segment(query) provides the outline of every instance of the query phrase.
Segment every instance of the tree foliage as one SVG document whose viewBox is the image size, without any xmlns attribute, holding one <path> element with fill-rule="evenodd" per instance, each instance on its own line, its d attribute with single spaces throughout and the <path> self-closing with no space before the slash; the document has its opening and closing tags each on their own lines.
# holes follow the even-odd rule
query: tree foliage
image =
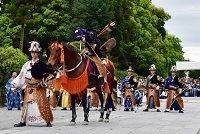
<svg viewBox="0 0 200 134">
<path fill-rule="evenodd" d="M 14 71 L 16 71 L 18 73 L 20 72 L 21 68 L 23 65 L 28 59 L 28 58 L 25 54 L 21 52 L 21 50 L 13 48 L 12 46 L 8 47 L 0 47 L 0 86 L 5 86 L 5 85 L 7 81 L 11 76 L 11 72 Z M 3 89 L 2 87 L 1 89 Z"/>
<path fill-rule="evenodd" d="M 172 65 L 175 65 L 176 61 L 183 61 L 184 59 L 180 39 L 174 35 L 167 33 L 164 27 L 166 21 L 167 21 L 172 17 L 161 8 L 155 7 L 151 2 L 151 0 L 79 0 L 36 0 L 28 1 L 20 0 L 16 1 L 12 0 L 4 0 L 0 16 L 0 24 L 2 24 L 0 35 L 1 47 L 3 43 L 9 46 L 19 47 L 19 43 L 22 39 L 22 31 L 24 27 L 24 47 L 23 52 L 27 53 L 28 43 L 32 40 L 38 40 L 42 46 L 43 50 L 48 49 L 48 45 L 51 41 L 51 39 L 66 41 L 73 41 L 75 27 L 79 26 L 85 28 L 90 28 L 94 29 L 98 32 L 108 23 L 111 21 L 116 21 L 116 28 L 110 33 L 100 37 L 102 44 L 111 37 L 116 37 L 117 45 L 111 52 L 103 54 L 108 56 L 110 60 L 114 62 L 117 70 L 126 70 L 128 66 L 132 66 L 136 73 L 140 76 L 145 76 L 149 74 L 148 70 L 151 64 L 155 64 L 159 74 L 165 78 L 169 75 L 169 71 Z"/>
</svg>

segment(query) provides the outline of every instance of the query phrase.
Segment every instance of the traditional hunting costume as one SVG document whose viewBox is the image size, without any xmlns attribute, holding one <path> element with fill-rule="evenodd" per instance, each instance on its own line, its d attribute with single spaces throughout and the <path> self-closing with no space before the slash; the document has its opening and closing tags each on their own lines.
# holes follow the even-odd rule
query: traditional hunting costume
<svg viewBox="0 0 200 134">
<path fill-rule="evenodd" d="M 134 89 L 137 88 L 138 83 L 137 81 L 132 74 L 133 71 L 131 65 L 127 71 L 128 72 L 128 76 L 125 77 L 121 86 L 121 91 L 124 92 L 125 107 L 124 111 L 129 111 L 130 108 L 132 112 L 133 110 L 134 112 L 134 108 L 136 105 L 135 97 L 134 93 Z"/>
<path fill-rule="evenodd" d="M 96 110 L 97 110 L 97 109 L 99 105 L 99 97 L 97 93 L 96 92 L 96 88 L 94 87 L 92 88 L 87 88 L 87 107 L 90 108 L 90 107 Z"/>
<path fill-rule="evenodd" d="M 45 84 L 47 85 L 46 90 L 46 95 L 48 103 L 49 103 L 52 110 L 55 110 L 57 106 L 57 97 L 59 94 L 58 89 L 57 91 L 54 87 L 55 79 L 49 81 Z"/>
<path fill-rule="evenodd" d="M 15 72 L 12 73 L 12 78 L 10 78 L 6 84 L 5 89 L 6 89 L 6 93 L 7 105 L 8 110 L 12 110 L 12 108 L 18 108 L 18 110 L 21 110 L 21 104 L 20 104 L 22 100 L 22 90 L 19 88 L 17 88 L 13 85 L 11 83 L 14 79 L 15 77 L 13 75 L 17 76 L 17 73 Z"/>
<path fill-rule="evenodd" d="M 97 38 L 97 34 L 96 30 L 90 29 L 84 29 L 80 27 L 77 27 L 75 31 L 75 35 L 74 39 L 78 41 L 84 41 L 85 43 L 85 48 L 82 53 L 83 53 L 87 54 L 85 55 L 91 57 L 92 61 L 95 61 L 93 62 L 92 62 L 94 69 L 94 74 L 98 75 L 99 80 L 99 82 L 102 86 L 104 82 L 104 89 L 106 93 L 110 93 L 107 81 L 107 73 L 106 69 L 105 64 L 107 64 L 106 60 L 104 59 L 100 49 L 101 43 L 101 41 Z"/>
<path fill-rule="evenodd" d="M 184 86 L 179 82 L 179 78 L 176 75 L 176 67 L 174 66 L 172 66 L 170 72 L 171 70 L 172 76 L 169 77 L 166 82 L 165 87 L 165 88 L 168 92 L 168 96 L 166 105 L 166 109 L 165 112 L 169 112 L 171 110 L 176 109 L 174 110 L 179 110 L 179 113 L 183 113 L 184 108 L 183 99 L 182 99 L 180 94 L 182 93 L 182 89 L 180 89 Z"/>
<path fill-rule="evenodd" d="M 117 107 L 118 102 L 117 99 L 117 79 L 115 76 L 115 78 L 114 81 L 115 79 L 112 92 L 111 96 L 113 104 L 113 109 L 112 109 L 114 112 Z"/>
<path fill-rule="evenodd" d="M 159 92 L 159 90 L 160 86 L 159 88 L 160 82 L 159 77 L 156 73 L 156 69 L 154 64 L 152 64 L 150 69 L 149 69 L 151 73 L 147 78 L 146 84 L 147 94 L 147 98 L 146 102 L 147 108 L 144 110 L 142 111 L 148 111 L 148 109 L 157 109 L 157 112 L 160 112 L 159 108 L 160 108 Z"/>
<path fill-rule="evenodd" d="M 99 61 L 100 58 L 105 64 L 105 61 L 102 54 L 100 50 L 101 42 L 97 37 L 97 34 L 95 30 L 91 29 L 85 29 L 78 27 L 77 26 L 75 33 L 75 40 L 80 41 L 80 40 L 85 41 L 86 41 L 85 46 L 85 48 L 84 53 L 90 56 L 92 56 L 93 59 Z M 102 68 L 99 68 L 99 65 L 97 65 L 94 67 L 99 69 L 95 69 L 95 70 L 94 74 L 95 73 L 99 75 L 103 75 L 101 71 L 104 71 L 100 69 Z M 91 52 L 91 48 L 92 50 L 96 53 Z"/>
<path fill-rule="evenodd" d="M 47 123 L 47 127 L 52 127 L 51 123 L 49 123 L 53 121 L 53 115 L 49 105 L 47 102 L 45 89 L 42 82 L 43 74 L 46 73 L 53 73 L 53 70 L 50 70 L 46 68 L 46 64 L 40 61 L 38 57 L 41 50 L 41 48 L 38 42 L 34 41 L 32 41 L 29 50 L 31 52 L 32 60 L 26 62 L 23 66 L 19 75 L 13 80 L 12 84 L 16 86 L 17 87 L 23 87 L 25 91 L 24 102 L 23 106 L 21 119 L 20 123 L 14 125 L 15 127 L 19 127 L 26 126 L 26 123 L 40 123 L 45 122 Z"/>
</svg>

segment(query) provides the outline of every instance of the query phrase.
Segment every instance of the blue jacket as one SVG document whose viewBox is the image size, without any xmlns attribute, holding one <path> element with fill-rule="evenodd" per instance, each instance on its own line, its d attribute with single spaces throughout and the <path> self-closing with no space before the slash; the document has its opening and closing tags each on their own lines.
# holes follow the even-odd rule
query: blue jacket
<svg viewBox="0 0 200 134">
<path fill-rule="evenodd" d="M 123 81 L 122 85 L 121 86 L 121 91 L 124 92 L 125 88 L 125 84 L 130 84 L 130 86 L 138 87 L 137 86 L 138 83 L 136 82 L 134 82 L 133 78 L 134 80 L 134 76 L 126 76 Z"/>
<path fill-rule="evenodd" d="M 176 76 L 173 78 L 171 75 L 167 80 L 165 85 L 165 89 L 168 89 L 170 85 L 176 87 L 181 88 L 184 86 L 178 81 L 178 77 Z"/>
</svg>

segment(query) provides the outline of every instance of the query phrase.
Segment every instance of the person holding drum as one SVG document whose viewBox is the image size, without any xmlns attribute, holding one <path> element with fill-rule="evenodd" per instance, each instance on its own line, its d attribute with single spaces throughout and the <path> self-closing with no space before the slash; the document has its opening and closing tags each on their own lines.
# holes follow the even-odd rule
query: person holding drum
<svg viewBox="0 0 200 134">
<path fill-rule="evenodd" d="M 170 72 L 171 72 L 171 76 L 167 79 L 165 86 L 166 91 L 167 89 L 168 95 L 166 106 L 166 110 L 163 112 L 169 112 L 169 111 L 174 109 L 175 110 L 179 110 L 179 113 L 185 113 L 183 112 L 184 108 L 183 99 L 181 97 L 181 93 L 184 91 L 181 89 L 183 86 L 181 82 L 180 83 L 180 78 L 177 76 L 176 75 L 177 69 L 176 71 L 176 66 L 172 66 Z"/>
</svg>

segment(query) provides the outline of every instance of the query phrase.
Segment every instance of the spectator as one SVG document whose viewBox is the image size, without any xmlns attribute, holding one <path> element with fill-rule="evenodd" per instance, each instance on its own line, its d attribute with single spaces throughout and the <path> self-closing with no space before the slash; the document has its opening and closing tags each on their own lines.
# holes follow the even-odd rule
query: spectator
<svg viewBox="0 0 200 134">
<path fill-rule="evenodd" d="M 135 96 L 135 98 L 137 106 L 142 106 L 140 105 L 142 102 L 142 94 L 138 91 L 140 90 L 135 90 L 135 94 L 134 92 Z"/>
<path fill-rule="evenodd" d="M 21 110 L 21 106 L 20 103 L 22 99 L 21 91 L 22 93 L 21 89 L 18 88 L 18 89 L 13 85 L 11 83 L 14 79 L 15 78 L 17 77 L 17 73 L 16 72 L 12 72 L 12 76 L 8 81 L 6 84 L 5 89 L 6 89 L 6 93 L 7 105 L 8 110 L 12 110 L 12 108 L 18 108 L 18 110 Z"/>
</svg>

